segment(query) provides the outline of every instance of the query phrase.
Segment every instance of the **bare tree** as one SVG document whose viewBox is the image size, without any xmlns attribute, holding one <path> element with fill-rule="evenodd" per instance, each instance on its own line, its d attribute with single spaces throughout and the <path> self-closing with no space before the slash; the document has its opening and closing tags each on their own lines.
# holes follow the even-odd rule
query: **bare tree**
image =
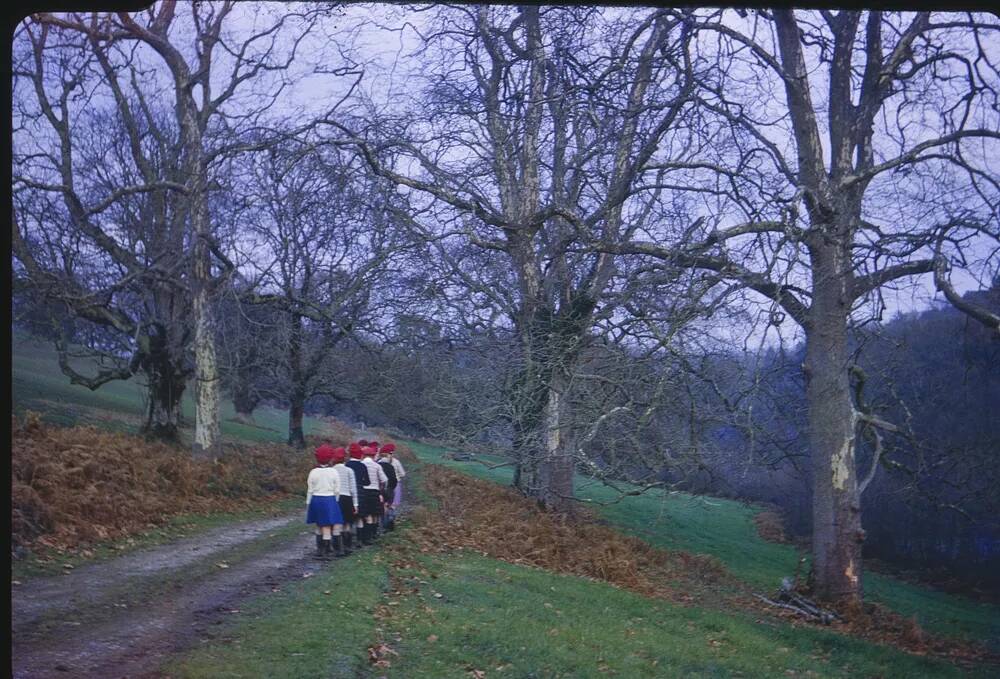
<svg viewBox="0 0 1000 679">
<path fill-rule="evenodd" d="M 602 302 L 615 273 L 614 256 L 576 249 L 580 232 L 597 233 L 609 240 L 629 238 L 642 223 L 659 187 L 655 180 L 654 159 L 685 155 L 689 148 L 682 140 L 695 76 L 690 54 L 693 37 L 688 16 L 682 12 L 656 11 L 635 15 L 586 8 L 480 7 L 440 9 L 434 32 L 424 37 L 423 64 L 424 97 L 403 115 L 366 116 L 366 124 L 338 127 L 360 148 L 377 173 L 399 185 L 410 203 L 405 218 L 414 230 L 437 244 L 438 253 L 455 274 L 455 282 L 474 290 L 501 315 L 489 313 L 493 321 L 514 327 L 518 341 L 519 364 L 510 414 L 517 460 L 516 486 L 551 506 L 564 506 L 572 496 L 573 460 L 572 419 L 566 394 L 574 366 L 597 314 L 612 312 Z M 458 241 L 480 253 L 472 265 L 463 245 L 463 260 L 457 260 L 448 241 Z M 456 62 L 465 65 L 460 73 L 451 68 Z"/>
<path fill-rule="evenodd" d="M 805 332 L 809 440 L 813 464 L 813 582 L 818 596 L 853 603 L 862 597 L 860 496 L 878 469 L 883 438 L 899 429 L 853 399 L 848 327 L 884 309 L 883 294 L 896 281 L 936 271 L 937 284 L 948 290 L 944 272 L 950 259 L 988 262 L 995 252 L 1000 185 L 988 166 L 999 140 L 995 39 L 1000 26 L 995 20 L 968 16 L 846 11 L 802 13 L 760 11 L 744 21 L 716 12 L 698 22 L 703 31 L 715 31 L 725 87 L 701 83 L 702 105 L 732 126 L 716 165 L 719 178 L 733 187 L 727 200 L 738 208 L 693 228 L 689 246 L 680 248 L 640 241 L 611 251 L 645 254 L 673 264 L 703 269 L 742 284 L 772 302 L 771 323 L 781 323 L 786 314 Z M 872 468 L 860 474 L 855 465 L 859 435 L 874 442 Z M 783 98 L 773 108 L 760 101 L 772 91 Z M 983 309 L 979 320 L 996 325 L 996 319 Z M 759 177 L 751 191 L 738 182 Z"/>
<path fill-rule="evenodd" d="M 135 67 L 120 74 L 112 67 L 105 45 L 90 43 L 82 36 L 41 24 L 25 24 L 19 33 L 15 88 L 20 103 L 15 114 L 19 128 L 15 133 L 14 211 L 11 235 L 14 253 L 36 298 L 53 301 L 52 314 L 73 316 L 80 321 L 71 337 L 61 319 L 53 318 L 60 367 L 73 383 L 96 389 L 107 382 L 142 373 L 148 381 L 148 409 L 143 428 L 150 436 L 177 441 L 180 400 L 190 372 L 186 354 L 192 329 L 188 321 L 190 306 L 185 273 L 186 194 L 175 128 L 170 125 L 170 115 L 155 104 L 156 94 Z M 93 107 L 94 87 L 103 79 L 113 95 L 107 106 Z M 87 376 L 73 359 L 97 358 L 98 374 Z"/>
<path fill-rule="evenodd" d="M 254 148 L 235 136 L 239 126 L 254 126 L 271 107 L 285 84 L 279 80 L 260 85 L 269 73 L 285 71 L 294 60 L 298 46 L 322 10 L 284 11 L 261 30 L 227 31 L 236 3 L 192 3 L 182 18 L 177 12 L 177 2 L 166 0 L 153 9 L 134 15 L 124 12 L 109 14 L 32 15 L 31 21 L 49 31 L 51 26 L 85 37 L 121 107 L 123 99 L 117 89 L 115 72 L 135 60 L 144 63 L 158 57 L 174 94 L 173 123 L 176 127 L 180 174 L 185 182 L 171 188 L 185 192 L 189 275 L 187 281 L 192 307 L 196 412 L 194 453 L 216 457 L 221 451 L 219 420 L 219 379 L 215 345 L 216 334 L 213 297 L 234 267 L 217 242 L 210 213 L 210 167 L 215 161 L 235 151 Z M 145 183 L 137 187 L 120 187 L 108 200 L 153 189 Z M 69 196 L 73 188 L 64 174 L 60 191 Z M 122 249 L 110 235 L 93 233 L 105 239 L 106 245 Z M 155 77 L 156 69 L 150 68 L 148 75 Z M 288 26 L 294 34 L 286 39 Z"/>
<path fill-rule="evenodd" d="M 250 286 L 241 298 L 245 303 L 270 305 L 280 313 L 279 337 L 284 350 L 278 363 L 284 399 L 289 402 L 289 445 L 305 446 L 302 424 L 307 400 L 314 395 L 337 393 L 324 374 L 340 341 L 373 324 L 373 293 L 384 280 L 391 256 L 403 250 L 402 232 L 387 215 L 377 186 L 352 154 L 330 147 L 318 149 L 311 144 L 291 141 L 260 155 L 253 167 L 256 210 L 248 225 L 255 244 Z"/>
</svg>

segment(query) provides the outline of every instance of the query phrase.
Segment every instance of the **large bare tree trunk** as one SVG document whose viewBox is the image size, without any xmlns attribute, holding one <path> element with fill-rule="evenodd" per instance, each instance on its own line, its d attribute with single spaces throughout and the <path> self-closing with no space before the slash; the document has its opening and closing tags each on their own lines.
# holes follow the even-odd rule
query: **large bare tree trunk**
<svg viewBox="0 0 1000 679">
<path fill-rule="evenodd" d="M 220 382 L 215 345 L 216 329 L 215 311 L 211 299 L 213 284 L 209 243 L 212 236 L 206 193 L 206 174 L 202 156 L 202 140 L 193 99 L 188 99 L 184 120 L 188 142 L 187 152 L 188 169 L 192 172 L 191 209 L 192 230 L 195 239 L 193 270 L 195 339 L 194 344 L 196 393 L 195 434 L 193 448 L 194 455 L 218 458 L 222 452 L 220 421 Z"/>
<path fill-rule="evenodd" d="M 530 497 L 540 498 L 545 483 L 541 476 L 544 457 L 544 425 L 547 406 L 545 399 L 546 390 L 541 382 L 545 377 L 537 372 L 540 367 L 529 361 L 522 370 L 521 381 L 512 400 L 515 408 L 512 425 L 514 430 L 513 447 L 516 457 L 513 485 L 522 493 Z"/>
<path fill-rule="evenodd" d="M 849 299 L 846 289 L 849 273 L 844 267 L 851 266 L 847 256 L 839 246 L 819 245 L 813 256 L 814 299 L 807 335 L 806 373 L 809 437 L 813 468 L 813 505 L 812 584 L 818 598 L 850 604 L 860 602 L 862 595 L 861 545 L 864 534 L 861 527 L 860 498 L 855 462 L 855 412 L 850 390 L 847 337 Z"/>
</svg>

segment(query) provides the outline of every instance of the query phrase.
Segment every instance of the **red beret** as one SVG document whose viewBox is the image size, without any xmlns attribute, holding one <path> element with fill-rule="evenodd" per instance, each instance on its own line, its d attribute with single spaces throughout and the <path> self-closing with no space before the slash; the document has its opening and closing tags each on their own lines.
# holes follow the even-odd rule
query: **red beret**
<svg viewBox="0 0 1000 679">
<path fill-rule="evenodd" d="M 349 447 L 349 454 L 352 459 L 359 459 L 363 458 L 361 446 L 357 443 L 351 443 Z"/>
<path fill-rule="evenodd" d="M 373 440 L 373 441 L 368 442 L 369 447 L 370 446 L 374 446 L 377 450 L 379 445 L 378 442 Z"/>
<path fill-rule="evenodd" d="M 338 447 L 333 449 L 332 458 L 333 462 L 342 462 L 346 459 L 347 453 L 344 447 Z"/>
<path fill-rule="evenodd" d="M 357 443 L 361 446 L 363 447 L 368 445 L 368 441 L 364 439 L 360 439 Z"/>
<path fill-rule="evenodd" d="M 387 443 L 381 447 L 381 452 L 385 454 L 391 453 L 395 451 L 396 447 L 393 443 Z"/>
<path fill-rule="evenodd" d="M 326 444 L 323 444 L 315 450 L 315 456 L 318 464 L 326 464 L 330 462 L 333 457 L 334 449 L 330 446 Z"/>
<path fill-rule="evenodd" d="M 373 447 L 365 447 L 361 449 L 364 456 L 374 456 L 377 452 L 377 448 Z"/>
</svg>

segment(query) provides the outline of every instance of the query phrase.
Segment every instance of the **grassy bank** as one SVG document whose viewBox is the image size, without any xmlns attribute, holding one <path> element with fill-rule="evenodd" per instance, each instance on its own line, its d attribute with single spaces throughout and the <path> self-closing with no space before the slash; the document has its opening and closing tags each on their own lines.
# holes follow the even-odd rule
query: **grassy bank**
<svg viewBox="0 0 1000 679">
<path fill-rule="evenodd" d="M 42 341 L 16 333 L 13 339 L 11 373 L 13 413 L 21 418 L 28 409 L 42 413 L 46 422 L 63 426 L 91 424 L 126 433 L 138 433 L 142 423 L 146 405 L 144 388 L 138 379 L 111 381 L 94 391 L 82 386 L 70 384 L 69 379 L 60 370 L 54 349 Z M 234 421 L 235 409 L 229 399 L 223 399 L 221 406 L 222 432 L 226 439 L 247 442 L 282 442 L 287 440 L 288 411 L 260 406 L 254 413 L 255 426 Z M 183 395 L 181 404 L 184 421 L 182 440 L 191 439 L 194 419 L 194 395 L 190 387 Z M 304 417 L 303 426 L 306 435 L 321 434 L 326 426 L 322 420 L 312 417 Z M 85 374 L 93 374 L 94 368 L 81 363 L 73 366 Z"/>
<path fill-rule="evenodd" d="M 389 677 L 398 679 L 492 677 L 839 677 L 991 677 L 990 668 L 960 668 L 938 659 L 923 658 L 832 632 L 795 626 L 742 613 L 704 609 L 645 597 L 590 579 L 511 564 L 472 552 L 425 553 L 422 549 L 424 525 L 402 522 L 399 530 L 377 548 L 331 564 L 321 575 L 284 586 L 279 596 L 266 595 L 242 607 L 241 618 L 214 640 L 177 660 L 168 670 L 172 678 L 197 679 L 204 677 Z M 413 500 L 432 505 L 416 483 L 422 475 L 422 464 L 411 464 L 408 491 Z"/>
<path fill-rule="evenodd" d="M 404 678 L 485 677 L 750 677 L 771 678 L 781 676 L 830 677 L 987 677 L 989 670 L 963 670 L 941 661 L 918 657 L 834 633 L 756 620 L 752 617 L 672 604 L 644 597 L 598 582 L 505 563 L 470 553 L 458 555 L 416 557 L 409 568 L 394 571 L 406 595 L 389 598 L 394 605 L 387 632 L 397 654 L 386 676 Z"/>
<path fill-rule="evenodd" d="M 732 500 L 698 497 L 686 494 L 650 491 L 645 494 L 626 498 L 612 504 L 595 505 L 604 519 L 626 531 L 661 547 L 715 556 L 737 577 L 761 592 L 776 590 L 782 578 L 794 574 L 800 554 L 793 546 L 765 542 L 757 533 L 752 518 L 759 508 Z M 869 600 L 878 602 L 908 617 L 913 617 L 929 632 L 979 640 L 1000 651 L 1000 607 L 899 580 L 886 575 L 870 572 L 865 574 L 865 587 Z M 504 484 L 510 484 L 513 472 L 507 467 L 492 469 L 478 462 L 446 459 L 443 448 L 416 442 L 408 442 L 422 459 L 444 465 L 478 477 Z M 620 498 L 616 492 L 580 474 L 576 479 L 577 497 L 599 503 L 610 503 Z"/>
</svg>

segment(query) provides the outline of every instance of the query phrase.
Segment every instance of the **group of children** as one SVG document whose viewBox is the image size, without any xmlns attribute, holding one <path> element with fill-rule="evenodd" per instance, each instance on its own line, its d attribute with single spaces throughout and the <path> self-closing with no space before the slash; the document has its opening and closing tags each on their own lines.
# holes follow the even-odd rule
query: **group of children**
<svg viewBox="0 0 1000 679">
<path fill-rule="evenodd" d="M 396 510 L 401 502 L 402 490 L 401 482 L 406 473 L 401 462 L 395 458 L 395 444 L 388 443 L 380 447 L 377 441 L 367 441 L 362 439 L 344 448 L 325 443 L 315 450 L 317 466 L 309 474 L 307 484 L 307 512 L 306 523 L 316 524 L 317 558 L 346 557 L 351 551 L 373 543 L 379 536 L 381 530 L 393 530 Z"/>
</svg>

